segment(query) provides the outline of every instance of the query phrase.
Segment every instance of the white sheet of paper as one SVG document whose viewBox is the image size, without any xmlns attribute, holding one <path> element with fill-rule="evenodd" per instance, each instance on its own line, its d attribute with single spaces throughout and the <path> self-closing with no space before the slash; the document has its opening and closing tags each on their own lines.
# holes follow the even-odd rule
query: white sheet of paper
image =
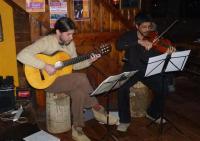
<svg viewBox="0 0 200 141">
<path fill-rule="evenodd" d="M 91 96 L 99 94 L 106 92 L 108 92 L 113 86 L 115 87 L 112 89 L 113 90 L 118 88 L 122 85 L 132 76 L 138 71 L 136 70 L 137 71 L 124 72 L 120 74 L 111 76 L 106 79 L 95 89 L 91 95 Z M 117 81 L 123 76 L 127 77 L 127 78 L 121 81 L 115 85 L 115 86 L 114 85 L 116 81 Z"/>
<path fill-rule="evenodd" d="M 145 73 L 145 77 L 146 77 L 157 74 L 161 72 L 165 62 L 165 60 L 167 56 L 166 52 L 165 54 L 164 54 L 157 56 L 149 58 L 148 65 Z"/>
<path fill-rule="evenodd" d="M 166 68 L 165 72 L 179 71 L 180 70 L 182 71 L 184 67 L 189 55 L 191 50 L 187 50 L 185 51 L 181 51 L 172 53 L 171 58 Z"/>
<path fill-rule="evenodd" d="M 40 131 L 39 131 L 27 137 L 23 138 L 25 141 L 60 141 L 60 139 L 42 130 Z"/>
</svg>

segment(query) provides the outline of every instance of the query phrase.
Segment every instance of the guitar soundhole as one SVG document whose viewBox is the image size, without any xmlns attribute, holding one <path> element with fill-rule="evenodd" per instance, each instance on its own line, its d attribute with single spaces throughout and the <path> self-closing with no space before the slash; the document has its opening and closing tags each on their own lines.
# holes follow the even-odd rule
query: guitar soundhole
<svg viewBox="0 0 200 141">
<path fill-rule="evenodd" d="M 38 70 L 40 71 L 41 80 L 45 80 L 44 76 L 42 72 L 42 70 Z"/>
</svg>

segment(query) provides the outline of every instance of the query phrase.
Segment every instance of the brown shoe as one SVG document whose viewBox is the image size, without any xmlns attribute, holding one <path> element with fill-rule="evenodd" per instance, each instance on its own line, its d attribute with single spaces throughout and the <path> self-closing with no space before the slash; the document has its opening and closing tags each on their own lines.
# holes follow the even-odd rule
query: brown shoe
<svg viewBox="0 0 200 141">
<path fill-rule="evenodd" d="M 76 127 L 76 129 L 73 125 L 72 128 L 72 139 L 76 141 L 92 141 L 83 133 L 85 132 L 83 132 L 81 127 Z"/>
<path fill-rule="evenodd" d="M 94 116 L 96 120 L 105 124 L 107 124 L 107 116 L 108 116 L 105 111 L 103 107 L 101 109 L 97 110 L 93 108 L 92 109 Z M 109 114 L 109 125 L 113 125 L 118 123 L 118 118 L 114 116 Z"/>
</svg>

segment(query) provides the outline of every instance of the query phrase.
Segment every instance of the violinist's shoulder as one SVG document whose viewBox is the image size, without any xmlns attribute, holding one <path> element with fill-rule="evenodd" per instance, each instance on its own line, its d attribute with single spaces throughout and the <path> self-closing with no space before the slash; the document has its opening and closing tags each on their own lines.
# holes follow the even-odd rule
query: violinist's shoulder
<svg viewBox="0 0 200 141">
<path fill-rule="evenodd" d="M 121 35 L 124 36 L 137 36 L 137 34 L 136 30 L 129 30 L 125 32 Z"/>
</svg>

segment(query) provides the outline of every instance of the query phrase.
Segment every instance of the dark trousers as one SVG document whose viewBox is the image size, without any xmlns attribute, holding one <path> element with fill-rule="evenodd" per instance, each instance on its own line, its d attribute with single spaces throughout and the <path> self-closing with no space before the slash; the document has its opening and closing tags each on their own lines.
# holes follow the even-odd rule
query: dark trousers
<svg viewBox="0 0 200 141">
<path fill-rule="evenodd" d="M 46 89 L 47 92 L 60 93 L 65 93 L 69 95 L 70 95 L 72 101 L 71 106 L 72 113 L 73 119 L 73 125 L 76 126 L 84 126 L 84 120 L 83 113 L 83 109 L 86 108 L 92 107 L 98 103 L 97 99 L 94 97 L 90 97 L 90 95 L 89 95 L 93 90 L 92 86 L 91 86 L 87 77 L 86 74 L 80 73 L 70 73 L 72 74 L 65 75 L 57 78 L 51 86 Z"/>
<path fill-rule="evenodd" d="M 130 108 L 130 95 L 129 97 L 130 90 L 129 90 L 133 85 L 139 81 L 140 81 L 151 89 L 152 89 L 155 94 L 155 95 L 147 111 L 147 114 L 155 118 L 159 117 L 162 109 L 163 94 L 166 94 L 168 90 L 167 87 L 167 85 L 165 79 L 161 74 L 159 74 L 152 76 L 148 77 L 144 77 L 144 73 L 140 72 L 138 72 L 132 77 L 121 87 L 120 88 L 118 92 L 118 109 L 119 113 L 120 123 L 130 123 L 131 119 Z"/>
</svg>

